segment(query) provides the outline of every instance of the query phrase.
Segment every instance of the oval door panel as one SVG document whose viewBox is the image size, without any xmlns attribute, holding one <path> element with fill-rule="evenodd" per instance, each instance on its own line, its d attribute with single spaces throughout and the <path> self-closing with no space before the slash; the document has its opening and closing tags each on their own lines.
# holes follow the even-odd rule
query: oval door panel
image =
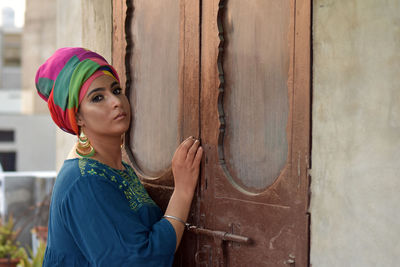
<svg viewBox="0 0 400 267">
<path fill-rule="evenodd" d="M 141 173 L 148 177 L 157 177 L 163 174 L 170 166 L 172 157 L 179 141 L 178 130 L 179 102 L 178 96 L 179 92 L 178 66 L 179 62 L 179 1 L 175 0 L 148 1 L 133 1 L 132 30 L 132 46 L 130 71 L 132 84 L 130 98 L 132 109 L 132 122 L 130 134 L 130 147 L 136 164 Z"/>
<path fill-rule="evenodd" d="M 223 106 L 226 127 L 223 142 L 224 158 L 229 174 L 234 184 L 247 191 L 256 193 L 262 191 L 276 180 L 286 163 L 288 155 L 288 144 L 286 128 L 288 123 L 289 106 L 288 87 L 290 60 L 289 41 L 290 25 L 290 1 L 280 1 L 270 0 L 250 1 L 228 0 L 223 14 L 224 42 L 223 64 L 225 83 L 224 89 Z"/>
</svg>

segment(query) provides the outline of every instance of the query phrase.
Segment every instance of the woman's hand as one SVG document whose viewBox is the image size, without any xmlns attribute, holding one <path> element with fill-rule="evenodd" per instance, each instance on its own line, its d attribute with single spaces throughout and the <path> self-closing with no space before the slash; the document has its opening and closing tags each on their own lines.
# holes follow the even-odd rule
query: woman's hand
<svg viewBox="0 0 400 267">
<path fill-rule="evenodd" d="M 176 250 L 178 247 L 182 237 L 185 226 L 182 222 L 187 220 L 190 207 L 198 180 L 201 157 L 202 159 L 203 150 L 200 146 L 200 142 L 192 137 L 190 137 L 181 143 L 176 150 L 172 160 L 172 168 L 175 184 L 175 188 L 168 205 L 165 215 L 172 216 L 180 219 L 177 220 L 170 217 L 165 217 L 171 224 L 175 231 L 177 243 L 176 244 Z"/>
<path fill-rule="evenodd" d="M 173 157 L 172 162 L 172 170 L 174 178 L 175 186 L 175 192 L 183 197 L 184 196 L 192 198 L 196 187 L 199 174 L 200 165 L 201 157 L 202 159 L 203 150 L 200 144 L 199 140 L 189 137 L 179 145 Z"/>
</svg>

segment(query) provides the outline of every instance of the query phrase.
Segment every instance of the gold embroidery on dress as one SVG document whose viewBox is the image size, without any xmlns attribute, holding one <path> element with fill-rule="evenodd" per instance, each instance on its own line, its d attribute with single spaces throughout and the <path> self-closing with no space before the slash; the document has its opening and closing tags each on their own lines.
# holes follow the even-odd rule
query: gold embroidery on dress
<svg viewBox="0 0 400 267">
<path fill-rule="evenodd" d="M 144 187 L 141 183 L 139 179 L 131 167 L 126 164 L 124 164 L 127 170 L 125 171 L 121 170 L 117 170 L 110 167 L 101 163 L 97 164 L 97 162 L 89 162 L 89 159 L 80 158 L 78 164 L 82 175 L 96 175 L 108 180 L 116 184 L 118 189 L 122 191 L 125 197 L 128 201 L 131 209 L 136 211 L 145 204 L 150 205 L 156 206 L 155 202 L 151 199 Z M 117 175 L 112 175 L 109 173 L 114 173 Z"/>
</svg>

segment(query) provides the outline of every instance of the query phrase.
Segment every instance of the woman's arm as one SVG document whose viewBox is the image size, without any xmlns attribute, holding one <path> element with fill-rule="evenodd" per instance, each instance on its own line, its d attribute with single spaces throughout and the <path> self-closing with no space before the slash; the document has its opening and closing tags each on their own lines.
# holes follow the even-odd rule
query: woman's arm
<svg viewBox="0 0 400 267">
<path fill-rule="evenodd" d="M 87 173 L 77 181 L 72 183 L 65 196 L 52 211 L 51 230 L 53 234 L 53 240 L 50 244 L 57 248 L 60 253 L 68 252 L 78 257 L 82 253 L 84 258 L 94 266 L 171 266 L 176 244 L 176 232 L 167 220 L 158 220 L 161 211 L 153 205 L 145 205 L 141 207 L 131 208 L 125 194 L 125 187 L 119 188 L 121 184 L 100 176 L 101 170 L 97 168 L 90 169 L 91 174 Z"/>
<path fill-rule="evenodd" d="M 175 188 L 168 205 L 165 215 L 168 215 L 176 217 L 186 222 L 196 186 L 197 184 L 199 174 L 200 164 L 203 152 L 200 142 L 192 137 L 190 137 L 180 144 L 175 153 L 172 162 L 172 169 L 174 177 Z M 177 239 L 176 250 L 178 247 L 182 237 L 185 226 L 183 223 L 175 219 L 170 218 L 166 218 L 172 225 L 175 230 Z"/>
</svg>

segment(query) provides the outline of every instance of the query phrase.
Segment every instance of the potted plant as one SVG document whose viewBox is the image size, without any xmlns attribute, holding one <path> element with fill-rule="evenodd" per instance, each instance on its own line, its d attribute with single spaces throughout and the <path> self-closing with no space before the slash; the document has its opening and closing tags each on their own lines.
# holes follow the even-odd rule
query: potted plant
<svg viewBox="0 0 400 267">
<path fill-rule="evenodd" d="M 27 256 L 22 258 L 21 267 L 41 267 L 43 262 L 45 252 L 46 248 L 46 244 L 44 242 L 40 241 L 39 240 L 39 244 L 37 248 L 36 254 L 33 253 L 32 250 L 29 249 L 29 255 L 30 259 L 29 260 Z"/>
<path fill-rule="evenodd" d="M 23 260 L 26 256 L 26 252 L 24 248 L 20 247 L 16 240 L 19 231 L 15 230 L 15 224 L 12 216 L 10 214 L 8 221 L 4 222 L 0 218 L 0 267 L 4 267 L 6 266 L 10 267 L 14 267 Z"/>
<path fill-rule="evenodd" d="M 36 205 L 35 213 L 34 214 L 34 218 L 32 221 L 34 226 L 31 228 L 32 244 L 32 249 L 34 254 L 36 254 L 39 246 L 41 242 L 44 243 L 44 247 L 46 245 L 48 232 L 48 228 L 49 208 L 50 204 L 51 190 L 50 191 L 44 198 L 41 202 Z"/>
<path fill-rule="evenodd" d="M 36 254 L 39 248 L 39 246 L 43 243 L 45 247 L 47 242 L 48 227 L 46 226 L 36 226 L 31 229 L 32 242 L 32 250 L 34 254 Z"/>
</svg>

